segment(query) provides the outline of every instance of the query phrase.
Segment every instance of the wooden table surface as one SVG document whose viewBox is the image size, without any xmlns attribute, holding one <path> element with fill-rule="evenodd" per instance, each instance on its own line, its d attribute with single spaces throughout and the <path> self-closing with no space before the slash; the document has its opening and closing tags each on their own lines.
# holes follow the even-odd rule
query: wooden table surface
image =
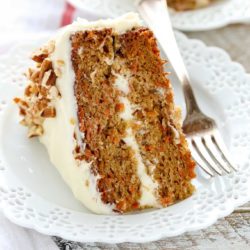
<svg viewBox="0 0 250 250">
<path fill-rule="evenodd" d="M 83 249 L 106 250 L 130 249 L 137 250 L 154 250 L 158 249 L 163 250 L 214 250 L 212 249 L 221 250 L 246 250 L 250 249 L 250 203 L 247 204 L 236 210 L 232 214 L 225 218 L 220 220 L 215 224 L 206 229 L 183 234 L 181 236 L 163 239 L 155 242 L 142 244 L 129 243 L 115 244 L 91 243 L 78 243 L 68 242 L 57 238 L 56 241 L 60 249 L 67 249 L 78 250 Z"/>
<path fill-rule="evenodd" d="M 142 244 L 128 243 L 117 244 L 89 243 L 82 244 L 82 243 L 69 242 L 55 237 L 54 239 L 60 248 L 61 249 L 75 250 L 86 249 L 104 250 L 117 249 L 130 249 L 137 250 L 141 249 L 180 250 L 210 250 L 214 249 L 219 250 L 250 250 L 250 202 L 237 209 L 230 215 L 223 219 L 220 219 L 218 222 L 206 229 L 188 233 L 175 237 L 163 239 L 155 242 Z M 196 38 L 204 41 L 207 45 L 220 47 L 226 50 L 231 55 L 232 59 L 244 65 L 247 72 L 250 72 L 250 25 L 232 25 L 221 29 L 203 32 L 198 32 L 186 33 L 191 38 Z"/>
</svg>

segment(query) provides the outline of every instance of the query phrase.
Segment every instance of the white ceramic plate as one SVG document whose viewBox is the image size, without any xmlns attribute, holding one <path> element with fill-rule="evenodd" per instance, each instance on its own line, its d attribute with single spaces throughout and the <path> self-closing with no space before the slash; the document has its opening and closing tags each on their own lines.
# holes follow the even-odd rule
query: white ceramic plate
<svg viewBox="0 0 250 250">
<path fill-rule="evenodd" d="M 86 242 L 104 242 L 108 243 L 129 242 L 146 242 L 166 237 L 178 235 L 188 231 L 204 228 L 212 224 L 218 219 L 229 214 L 238 206 L 250 200 L 250 77 L 239 64 L 232 62 L 225 52 L 217 48 L 208 48 L 201 41 L 187 39 L 183 34 L 177 32 L 177 37 L 182 53 L 191 76 L 195 91 L 202 109 L 217 120 L 223 136 L 232 154 L 239 166 L 239 172 L 227 176 L 214 178 L 210 180 L 203 178 L 198 169 L 198 177 L 193 181 L 197 189 L 194 195 L 186 200 L 164 209 L 146 211 L 134 214 L 109 216 L 93 214 L 82 206 L 74 197 L 62 180 L 56 170 L 50 163 L 45 148 L 35 139 L 26 139 L 26 129 L 18 124 L 19 118 L 17 108 L 12 101 L 13 97 L 22 95 L 26 80 L 22 74 L 31 63 L 28 58 L 32 50 L 47 40 L 48 36 L 37 39 L 22 41 L 5 56 L 0 58 L 0 206 L 5 215 L 13 222 L 22 226 L 35 229 L 40 232 L 51 235 L 56 235 L 71 240 Z M 173 73 L 171 77 L 176 93 L 176 101 L 185 109 L 180 87 Z"/>
<path fill-rule="evenodd" d="M 218 0 L 218 1 L 205 8 L 191 11 L 178 12 L 171 10 L 170 12 L 172 21 L 174 28 L 185 31 L 193 31 L 206 30 L 218 28 L 225 26 L 229 24 L 235 23 L 250 22 L 250 0 Z M 134 4 L 135 0 L 68 0 L 72 4 L 81 10 L 92 13 L 92 15 L 99 17 L 114 17 L 122 14 L 128 11 L 135 11 L 135 6 Z"/>
</svg>

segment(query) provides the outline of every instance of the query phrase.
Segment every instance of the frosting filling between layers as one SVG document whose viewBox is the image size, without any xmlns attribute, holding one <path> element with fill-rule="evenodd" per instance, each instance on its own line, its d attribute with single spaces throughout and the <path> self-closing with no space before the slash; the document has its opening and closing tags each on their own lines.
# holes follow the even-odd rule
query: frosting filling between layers
<svg viewBox="0 0 250 250">
<path fill-rule="evenodd" d="M 141 182 L 141 197 L 139 201 L 140 206 L 150 206 L 155 207 L 160 206 L 156 196 L 157 186 L 158 188 L 158 182 L 154 181 L 152 177 L 148 175 L 140 153 L 139 145 L 136 141 L 135 136 L 133 132 L 131 127 L 130 126 L 126 130 L 126 136 L 123 140 L 127 145 L 131 147 L 134 152 L 137 163 L 137 173 L 139 178 Z M 124 111 L 120 115 L 121 118 L 129 123 L 130 122 L 136 122 L 133 116 L 134 108 L 131 104 L 127 97 L 122 96 L 120 99 L 121 102 L 124 106 Z M 115 87 L 125 94 L 129 94 L 129 84 L 128 79 L 122 75 L 116 74 L 114 75 L 117 77 L 115 83 L 114 82 Z"/>
</svg>

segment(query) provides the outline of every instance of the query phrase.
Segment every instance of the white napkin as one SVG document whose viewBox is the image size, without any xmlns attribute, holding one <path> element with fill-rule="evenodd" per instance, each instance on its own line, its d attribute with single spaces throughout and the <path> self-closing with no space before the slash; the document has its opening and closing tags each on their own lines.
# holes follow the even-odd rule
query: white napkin
<svg viewBox="0 0 250 250">
<path fill-rule="evenodd" d="M 34 37 L 42 32 L 50 32 L 60 27 L 62 21 L 62 17 L 65 9 L 65 0 L 9 0 L 7 1 L 0 1 L 0 56 L 5 54 L 10 48 L 28 35 L 30 37 Z M 0 250 L 54 250 L 58 248 L 50 236 L 43 235 L 33 230 L 23 228 L 14 224 L 7 219 L 0 210 Z"/>
<path fill-rule="evenodd" d="M 16 225 L 12 223 L 6 218 L 4 216 L 1 212 L 0 215 L 0 249 L 3 250 L 58 250 L 58 248 L 51 238 L 51 237 L 43 235 L 33 230 L 23 228 Z"/>
<path fill-rule="evenodd" d="M 13 46 L 21 40 L 28 38 L 35 38 L 37 34 L 46 33 L 52 33 L 63 24 L 67 24 L 73 20 L 78 16 L 91 20 L 99 18 L 92 13 L 86 13 L 75 9 L 71 6 L 67 5 L 65 0 L 9 0 L 7 1 L 0 1 L 0 56 L 5 54 Z M 50 236 L 43 235 L 33 230 L 20 227 L 12 223 L 4 217 L 0 210 L 0 250 L 53 250 L 58 248 Z"/>
<path fill-rule="evenodd" d="M 43 31 L 50 31 L 59 27 L 60 25 L 62 13 L 64 9 L 65 3 L 63 0 L 55 0 L 51 1 L 43 0 L 9 0 L 7 1 L 0 1 L 0 55 L 4 54 L 10 48 L 17 43 L 18 39 L 22 40 L 26 33 L 32 34 L 30 33 L 38 34 Z M 4 216 L 0 211 L 0 250 L 54 250 L 58 248 L 51 237 L 43 235 L 33 230 L 23 228 L 14 224 L 4 217 Z"/>
</svg>

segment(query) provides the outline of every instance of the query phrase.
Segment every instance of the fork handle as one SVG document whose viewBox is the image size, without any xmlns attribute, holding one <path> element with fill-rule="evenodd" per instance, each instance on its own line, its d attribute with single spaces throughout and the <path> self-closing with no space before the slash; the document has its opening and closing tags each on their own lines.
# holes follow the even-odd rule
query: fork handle
<svg viewBox="0 0 250 250">
<path fill-rule="evenodd" d="M 145 0 L 139 3 L 138 10 L 141 15 L 148 25 L 153 31 L 160 44 L 167 56 L 182 86 L 186 104 L 187 111 L 187 115 L 188 115 L 196 111 L 199 112 L 200 110 L 195 98 L 190 82 L 190 78 L 177 45 L 169 15 L 166 0 Z"/>
</svg>

